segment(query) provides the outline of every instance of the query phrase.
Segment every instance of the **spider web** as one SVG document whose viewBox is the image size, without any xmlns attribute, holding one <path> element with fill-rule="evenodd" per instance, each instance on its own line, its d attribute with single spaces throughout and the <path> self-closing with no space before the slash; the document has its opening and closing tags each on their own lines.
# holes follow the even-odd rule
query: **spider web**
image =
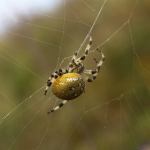
<svg viewBox="0 0 150 150">
<path fill-rule="evenodd" d="M 150 137 L 149 127 L 150 121 L 150 113 L 149 109 L 150 101 L 150 74 L 149 63 L 150 59 L 149 44 L 149 7 L 150 1 L 145 1 L 135 0 L 131 1 L 127 0 L 123 1 L 115 0 L 114 1 L 106 0 L 101 1 L 95 0 L 91 1 L 87 0 L 69 1 L 66 0 L 62 1 L 58 1 L 57 9 L 50 11 L 30 10 L 27 16 L 19 17 L 15 21 L 15 26 L 4 29 L 0 29 L 3 33 L 0 39 L 0 65 L 1 70 L 0 107 L 1 112 L 0 119 L 0 149 L 5 150 L 35 149 L 38 150 L 55 149 L 64 150 L 77 149 L 95 150 L 99 149 L 106 150 L 115 149 L 130 150 L 146 150 L 150 149 L 149 145 Z M 98 48 L 102 50 L 106 59 L 97 78 L 94 82 L 86 84 L 86 90 L 84 94 L 77 99 L 69 102 L 56 112 L 47 115 L 47 111 L 51 110 L 55 106 L 62 102 L 54 96 L 50 89 L 45 97 L 44 92 L 47 79 L 52 72 L 59 68 L 65 68 L 70 61 L 75 51 L 78 51 L 78 56 L 83 55 L 88 39 L 88 33 L 92 33 L 93 43 L 88 56 L 84 62 L 86 69 L 94 69 L 96 65 L 93 59 L 101 60 L 101 55 L 94 49 Z"/>
</svg>

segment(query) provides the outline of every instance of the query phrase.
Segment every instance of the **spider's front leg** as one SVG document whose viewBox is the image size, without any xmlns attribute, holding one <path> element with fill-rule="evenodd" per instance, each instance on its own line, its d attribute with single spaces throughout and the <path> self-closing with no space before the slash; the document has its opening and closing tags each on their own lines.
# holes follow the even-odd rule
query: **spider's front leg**
<svg viewBox="0 0 150 150">
<path fill-rule="evenodd" d="M 75 61 L 77 56 L 77 52 L 75 52 L 70 63 L 69 62 L 69 66 L 68 70 L 69 68 L 68 72 L 72 72 L 70 71 L 75 67 L 73 66 L 77 66 L 76 65 Z"/>
<path fill-rule="evenodd" d="M 92 44 L 92 37 L 93 36 L 89 35 L 90 39 L 89 38 L 89 42 L 87 46 L 83 55 L 84 56 L 82 56 L 74 61 L 76 62 L 74 63 L 78 64 L 82 62 L 86 57 L 87 56 L 89 51 Z"/>
</svg>

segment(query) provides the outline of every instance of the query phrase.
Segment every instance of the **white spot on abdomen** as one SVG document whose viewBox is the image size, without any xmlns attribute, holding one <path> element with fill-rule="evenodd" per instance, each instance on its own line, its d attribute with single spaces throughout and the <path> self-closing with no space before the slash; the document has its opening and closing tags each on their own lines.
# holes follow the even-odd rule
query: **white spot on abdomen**
<svg viewBox="0 0 150 150">
<path fill-rule="evenodd" d="M 67 78 L 66 80 L 70 82 L 74 81 L 78 81 L 78 78 Z"/>
</svg>

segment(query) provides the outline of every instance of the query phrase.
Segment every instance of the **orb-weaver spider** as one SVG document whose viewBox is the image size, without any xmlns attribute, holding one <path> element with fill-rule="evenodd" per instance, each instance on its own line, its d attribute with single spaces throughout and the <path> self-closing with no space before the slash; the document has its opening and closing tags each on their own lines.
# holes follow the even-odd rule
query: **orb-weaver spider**
<svg viewBox="0 0 150 150">
<path fill-rule="evenodd" d="M 46 90 L 45 91 L 45 96 L 47 92 L 47 91 L 52 84 L 52 91 L 58 98 L 63 99 L 64 99 L 64 101 L 47 113 L 53 112 L 61 107 L 68 101 L 76 98 L 80 96 L 83 92 L 85 88 L 85 81 L 91 82 L 96 79 L 96 77 L 98 74 L 100 70 L 100 67 L 103 63 L 105 59 L 105 57 L 103 53 L 100 50 L 96 49 L 97 50 L 101 53 L 102 57 L 102 58 L 99 63 L 94 57 L 94 59 L 97 64 L 97 68 L 94 70 L 85 70 L 85 67 L 83 63 L 82 65 L 82 62 L 86 57 L 88 55 L 92 42 L 92 38 L 90 34 L 90 39 L 88 44 L 83 55 L 79 58 L 77 58 L 77 52 L 75 52 L 71 61 L 67 69 L 60 69 L 54 72 L 49 78 L 47 82 Z M 93 75 L 92 79 L 84 75 L 83 73 L 92 74 L 94 74 Z"/>
</svg>

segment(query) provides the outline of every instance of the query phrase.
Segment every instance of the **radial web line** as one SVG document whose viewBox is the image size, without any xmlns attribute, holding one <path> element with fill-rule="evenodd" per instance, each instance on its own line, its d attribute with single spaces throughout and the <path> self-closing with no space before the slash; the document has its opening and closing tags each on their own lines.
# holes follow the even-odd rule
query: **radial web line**
<svg viewBox="0 0 150 150">
<path fill-rule="evenodd" d="M 77 14 L 76 16 L 76 13 L 68 6 L 69 5 L 65 3 L 65 4 L 74 15 L 82 22 L 83 22 Z"/>
<path fill-rule="evenodd" d="M 10 100 L 6 95 L 1 92 L 0 93 L 2 95 L 15 106 L 17 105 L 11 101 Z"/>
<path fill-rule="evenodd" d="M 96 11 L 94 9 L 82 0 L 81 1 L 93 11 Z"/>
<path fill-rule="evenodd" d="M 63 30 L 61 42 L 59 54 L 56 68 L 55 69 L 56 71 L 59 63 L 59 61 L 60 55 L 62 50 L 62 46 L 64 35 L 65 31 L 64 33 L 65 27 L 65 0 L 64 0 L 64 4 L 63 2 L 64 8 L 64 19 Z M 45 136 L 46 136 L 46 132 L 47 133 L 50 122 L 52 114 L 51 113 L 50 118 L 45 131 L 41 139 L 39 144 L 36 148 L 36 150 L 39 148 L 43 141 Z M 56 105 L 58 99 L 56 99 L 54 106 Z"/>
<path fill-rule="evenodd" d="M 137 121 L 143 132 L 148 140 L 149 140 L 149 138 L 144 129 L 142 125 L 136 115 L 131 106 L 126 98 L 125 99 L 129 106 L 131 110 Z"/>
<path fill-rule="evenodd" d="M 61 47 L 57 45 L 56 45 L 46 42 L 36 39 L 26 36 L 12 32 L 7 30 L 1 29 L 2 31 L 12 34 L 25 38 L 39 42 L 50 45 L 56 47 Z"/>
<path fill-rule="evenodd" d="M 46 96 L 42 96 L 40 99 L 35 102 L 25 109 L 20 113 L 16 115 L 16 116 L 6 123 L 0 127 L 0 129 L 1 129 L 11 122 L 22 114 L 34 105 L 45 97 Z M 49 98 L 50 100 L 53 96 Z M 48 101 L 49 101 L 49 100 L 48 99 Z M 47 103 L 47 102 L 46 101 L 46 103 Z"/>
<path fill-rule="evenodd" d="M 42 137 L 38 146 L 37 146 L 35 150 L 37 150 L 39 148 L 43 141 L 45 136 L 46 136 L 47 131 L 48 133 L 49 126 L 51 119 L 52 114 L 50 114 L 50 118 L 47 125 L 46 129 Z M 58 100 L 58 98 L 57 98 L 53 107 L 55 107 L 56 104 Z M 47 103 L 47 102 L 46 101 L 46 103 Z"/>
<path fill-rule="evenodd" d="M 101 44 L 98 46 L 97 47 L 98 48 L 105 44 L 107 42 L 117 33 L 129 22 L 127 21 L 117 30 L 107 39 Z M 94 50 L 93 48 L 93 51 L 95 51 L 96 47 Z"/>
<path fill-rule="evenodd" d="M 84 115 L 84 112 L 82 115 L 73 129 L 71 133 L 65 142 L 61 149 L 62 150 L 63 150 L 65 146 L 69 140 L 73 133 L 77 127 L 81 120 Z"/>
<path fill-rule="evenodd" d="M 105 129 L 103 129 L 105 133 L 106 130 L 106 123 L 108 110 L 108 104 L 110 103 L 106 103 L 105 118 L 103 128 Z M 104 135 L 102 138 L 102 147 L 101 145 L 102 150 L 104 149 Z"/>
<path fill-rule="evenodd" d="M 31 14 L 35 14 L 41 16 L 52 18 L 56 19 L 65 20 L 63 18 L 57 17 L 46 15 L 36 13 L 30 12 Z M 74 20 L 66 19 L 66 21 L 75 22 L 85 24 L 89 26 L 91 26 L 87 24 L 82 21 L 78 21 Z"/>
<path fill-rule="evenodd" d="M 121 100 L 124 96 L 125 95 L 126 95 L 133 91 L 133 88 L 130 88 L 132 89 L 130 89 L 119 96 L 117 96 L 117 97 L 110 100 L 105 103 L 99 105 L 90 109 L 85 111 L 84 114 L 89 113 L 89 112 L 94 110 L 100 107 L 107 105 L 107 103 L 110 103 L 111 102 L 120 100 L 121 102 Z M 143 83 L 135 87 L 134 88 L 135 89 L 139 88 L 147 83 L 144 82 Z"/>
<path fill-rule="evenodd" d="M 101 47 L 103 45 L 107 42 L 117 33 L 127 24 L 129 24 L 129 22 L 132 16 L 137 4 L 139 0 L 137 0 L 133 8 L 127 21 L 117 30 L 106 40 L 101 44 L 94 49 L 93 51 L 97 48 Z M 131 28 L 129 29 L 130 31 L 131 34 Z M 134 47 L 134 42 L 133 45 Z M 130 37 L 132 38 L 132 36 Z M 132 40 L 133 40 L 134 39 L 132 39 Z"/>
<path fill-rule="evenodd" d="M 91 26 L 89 25 L 80 19 L 80 18 L 68 5 L 68 3 L 67 5 L 65 1 L 65 4 L 68 8 L 80 21 L 78 21 L 86 25 Z M 66 18 L 65 20 L 67 20 Z"/>
<path fill-rule="evenodd" d="M 131 127 L 129 123 L 129 121 L 126 114 L 124 109 L 121 103 L 119 104 L 121 104 L 121 108 L 125 117 L 127 123 L 133 138 L 135 143 L 137 147 L 135 148 L 138 148 L 138 144 L 136 140 L 135 135 L 134 135 Z"/>
<path fill-rule="evenodd" d="M 42 89 L 44 89 L 42 88 L 46 86 L 45 85 L 43 86 L 34 93 L 29 97 L 22 102 L 14 108 L 6 115 L 1 119 L 0 124 L 8 117 L 11 113 L 24 103 L 28 100 L 34 95 Z"/>
<path fill-rule="evenodd" d="M 143 110 L 149 121 L 150 123 L 150 118 L 144 107 L 139 98 L 135 90 L 133 88 L 133 91 L 137 98 Z"/>
<path fill-rule="evenodd" d="M 134 52 L 135 53 L 138 60 L 140 64 L 142 69 L 144 69 L 142 64 L 135 49 L 134 42 L 133 43 L 133 38 L 131 28 L 129 22 L 128 22 L 130 34 L 132 43 L 132 45 Z"/>
<path fill-rule="evenodd" d="M 31 122 L 42 109 L 47 103 L 48 101 L 46 103 L 41 106 L 41 107 L 29 121 L 23 128 L 19 133 L 18 135 L 11 145 L 8 149 L 9 150 L 11 149 L 14 144 L 20 136 L 22 133 Z"/>
<path fill-rule="evenodd" d="M 20 64 L 18 64 L 8 59 L 3 56 L 0 55 L 0 57 L 18 66 L 27 71 L 40 78 L 45 81 L 47 81 L 41 77 L 29 69 L 28 67 L 21 63 L 21 62 L 11 55 L 6 51 L 0 47 L 1 50 L 3 51 L 12 58 Z"/>
<path fill-rule="evenodd" d="M 63 31 L 55 29 L 42 26 L 34 24 L 24 22 L 16 20 L 18 21 L 15 22 L 17 22 L 28 25 L 37 27 L 49 30 L 52 30 L 58 32 L 63 33 Z M 80 43 L 69 35 L 70 34 L 64 33 L 66 35 L 72 39 L 76 42 L 80 44 Z M 65 18 L 65 20 L 66 20 L 66 19 Z M 90 25 L 89 24 L 89 26 L 90 26 Z"/>
<path fill-rule="evenodd" d="M 62 46 L 64 37 L 65 29 L 65 7 L 66 3 L 65 5 L 65 0 L 64 1 L 64 17 L 63 30 L 62 37 L 61 41 L 59 54 L 58 57 L 57 64 L 55 70 L 59 69 L 58 68 L 59 61 L 60 59 L 60 55 L 62 51 Z"/>
<path fill-rule="evenodd" d="M 122 126 L 121 122 L 122 124 L 121 116 L 122 118 L 121 107 L 121 100 L 119 104 L 120 104 L 120 144 L 121 146 L 122 138 L 121 126 L 122 128 L 121 124 Z"/>
<path fill-rule="evenodd" d="M 17 20 L 16 21 L 16 22 L 28 25 L 36 27 L 39 27 L 45 29 L 52 30 L 58 32 L 62 32 L 64 31 L 54 29 L 52 28 L 47 27 L 34 24 L 21 21 Z"/>
<path fill-rule="evenodd" d="M 92 31 L 99 16 L 107 0 L 105 0 L 102 5 L 99 11 L 97 16 L 96 17 L 96 18 L 92 26 L 89 31 L 89 34 L 87 34 L 87 35 L 81 45 L 78 50 L 79 53 L 81 49 L 82 48 L 86 41 L 89 36 L 90 33 L 91 34 Z"/>
</svg>

